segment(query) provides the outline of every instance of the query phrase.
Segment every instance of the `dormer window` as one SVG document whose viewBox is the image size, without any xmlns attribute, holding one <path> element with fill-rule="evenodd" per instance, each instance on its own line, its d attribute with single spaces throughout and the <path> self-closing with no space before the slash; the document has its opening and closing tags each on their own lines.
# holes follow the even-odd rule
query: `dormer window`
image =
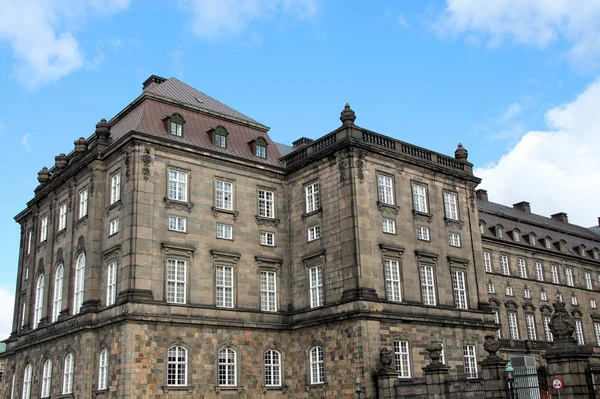
<svg viewBox="0 0 600 399">
<path fill-rule="evenodd" d="M 593 257 L 596 261 L 597 260 L 600 258 L 600 250 L 598 248 L 594 248 L 592 251 Z"/>
<path fill-rule="evenodd" d="M 585 257 L 586 256 L 586 252 L 585 247 L 584 245 L 580 245 L 578 249 L 579 249 L 579 253 L 581 257 Z"/>
<path fill-rule="evenodd" d="M 480 221 L 479 225 L 480 233 L 481 235 L 485 235 L 486 225 L 487 224 L 483 221 Z"/>
<path fill-rule="evenodd" d="M 217 147 L 223 148 L 227 148 L 228 142 L 227 144 L 229 132 L 222 126 L 217 126 L 216 128 L 212 129 L 211 129 L 207 132 L 212 135 L 212 140 L 213 144 Z"/>
<path fill-rule="evenodd" d="M 254 155 L 257 157 L 261 158 L 266 159 L 267 155 L 267 142 L 262 136 L 250 141 L 251 146 L 253 147 Z"/>
<path fill-rule="evenodd" d="M 518 229 L 515 229 L 512 231 L 513 241 L 518 242 L 520 241 L 520 233 Z"/>
<path fill-rule="evenodd" d="M 564 240 L 560 240 L 559 244 L 559 248 L 561 252 L 566 252 L 567 248 L 566 247 L 566 241 Z"/>
<path fill-rule="evenodd" d="M 529 243 L 531 246 L 535 246 L 536 244 L 536 235 L 534 233 L 530 233 L 529 236 Z"/>
<path fill-rule="evenodd" d="M 552 246 L 552 242 L 550 237 L 545 237 L 544 240 L 544 245 L 546 249 L 550 250 Z"/>
<path fill-rule="evenodd" d="M 503 227 L 502 225 L 498 225 L 495 227 L 496 233 L 496 237 L 502 239 L 503 237 Z"/>
<path fill-rule="evenodd" d="M 167 116 L 162 119 L 167 121 L 167 125 L 168 131 L 171 135 L 179 137 L 183 137 L 185 120 L 179 113 L 174 113 L 170 116 Z"/>
</svg>

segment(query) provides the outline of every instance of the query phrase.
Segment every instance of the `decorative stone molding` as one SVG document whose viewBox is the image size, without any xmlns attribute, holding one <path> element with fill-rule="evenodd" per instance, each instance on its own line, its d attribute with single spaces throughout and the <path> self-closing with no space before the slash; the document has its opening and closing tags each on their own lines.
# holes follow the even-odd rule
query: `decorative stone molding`
<svg viewBox="0 0 600 399">
<path fill-rule="evenodd" d="M 239 215 L 239 211 L 232 211 L 219 208 L 216 208 L 214 205 L 212 208 L 211 206 L 212 213 L 215 218 L 217 218 L 221 215 L 229 215 L 234 219 L 232 220 L 237 220 Z"/>
<path fill-rule="evenodd" d="M 393 355 L 387 347 L 383 347 L 380 349 L 379 356 L 379 360 L 383 370 L 388 371 L 392 371 L 391 365 L 393 361 Z"/>
<path fill-rule="evenodd" d="M 469 259 L 456 257 L 452 256 L 447 256 L 447 259 L 450 264 L 450 265 L 457 264 L 463 265 L 466 266 L 470 263 Z"/>
<path fill-rule="evenodd" d="M 304 222 L 308 217 L 322 212 L 322 208 L 320 206 L 319 208 L 311 212 L 305 213 L 302 214 L 301 217 Z"/>
<path fill-rule="evenodd" d="M 433 215 L 429 213 L 425 213 L 414 210 L 412 210 L 413 218 L 413 219 L 426 222 L 431 222 L 432 220 Z"/>
<path fill-rule="evenodd" d="M 422 259 L 426 259 L 434 261 L 436 261 L 438 257 L 438 254 L 430 252 L 425 251 L 415 250 L 415 253 L 417 257 L 417 259 L 421 260 Z"/>
<path fill-rule="evenodd" d="M 523 309 L 527 310 L 528 309 L 534 311 L 536 310 L 536 308 L 531 302 L 527 302 L 522 305 Z"/>
<path fill-rule="evenodd" d="M 131 156 L 131 151 L 128 147 L 123 149 L 124 157 L 125 171 L 125 175 L 126 181 L 130 181 L 130 176 Z"/>
<path fill-rule="evenodd" d="M 86 226 L 87 224 L 87 215 L 86 215 L 81 218 L 77 220 L 75 225 L 76 229 L 78 229 L 83 226 Z"/>
<path fill-rule="evenodd" d="M 396 257 L 401 258 L 403 254 L 405 249 L 404 247 L 400 247 L 384 244 L 379 244 L 380 249 L 382 253 L 382 255 L 387 256 L 392 256 Z"/>
<path fill-rule="evenodd" d="M 115 258 L 119 256 L 121 249 L 121 244 L 118 244 L 108 249 L 103 252 L 103 258 L 106 259 L 113 257 Z"/>
<path fill-rule="evenodd" d="M 365 164 L 366 164 L 365 160 L 367 153 L 367 151 L 360 149 L 356 152 L 356 156 L 355 165 L 357 169 L 357 175 L 360 183 L 362 183 L 364 179 Z"/>
<path fill-rule="evenodd" d="M 509 309 L 516 310 L 520 307 L 518 305 L 514 300 L 510 300 L 506 302 L 505 303 L 505 307 Z"/>
<path fill-rule="evenodd" d="M 242 254 L 237 253 L 219 250 L 210 250 L 211 255 L 215 263 L 222 263 L 237 264 Z"/>
<path fill-rule="evenodd" d="M 172 200 L 166 197 L 164 197 L 165 207 L 168 209 L 185 210 L 183 211 L 191 212 L 192 209 L 194 205 L 192 202 L 184 202 Z"/>
<path fill-rule="evenodd" d="M 78 240 L 78 241 L 75 252 L 75 257 L 76 257 L 81 253 L 85 252 L 85 240 L 83 236 L 80 236 Z"/>
<path fill-rule="evenodd" d="M 144 179 L 144 180 L 148 180 L 150 176 L 150 165 L 152 164 L 153 160 L 151 153 L 151 148 L 147 144 L 144 148 L 144 152 L 140 157 L 140 159 L 143 165 L 142 167 L 142 171 Z"/>
<path fill-rule="evenodd" d="M 91 168 L 90 167 L 91 173 L 89 183 L 89 191 L 90 197 L 94 195 L 95 185 L 96 174 L 95 173 L 95 169 Z"/>
<path fill-rule="evenodd" d="M 195 251 L 195 247 L 191 246 L 179 245 L 162 242 L 161 246 L 166 255 L 170 255 L 172 254 L 181 256 L 192 257 Z"/>
<path fill-rule="evenodd" d="M 256 215 L 255 217 L 258 225 L 262 225 L 267 226 L 276 227 L 280 224 L 280 219 L 278 218 L 269 218 L 263 217 Z"/>
<path fill-rule="evenodd" d="M 487 334 L 484 338 L 485 340 L 483 346 L 485 351 L 488 352 L 488 358 L 498 358 L 497 352 L 499 351 L 500 347 L 500 343 L 497 338 L 496 334 Z"/>
<path fill-rule="evenodd" d="M 377 201 L 377 205 L 379 210 L 383 213 L 398 215 L 399 210 L 399 206 L 383 203 L 381 201 Z"/>
<path fill-rule="evenodd" d="M 57 250 L 56 257 L 56 265 L 64 264 L 64 256 L 62 248 L 60 248 Z"/>
<path fill-rule="evenodd" d="M 122 206 L 122 202 L 120 198 L 119 200 L 115 202 L 107 207 L 106 208 L 105 212 L 107 216 L 111 214 L 114 209 L 118 209 L 116 210 L 121 211 Z"/>
<path fill-rule="evenodd" d="M 259 268 L 262 267 L 280 268 L 283 261 L 282 259 L 260 256 L 255 256 L 255 260 Z"/>
<path fill-rule="evenodd" d="M 72 206 L 74 194 L 74 183 L 72 179 L 68 184 L 68 203 L 67 201 L 68 210 L 72 210 Z"/>
<path fill-rule="evenodd" d="M 303 263 L 305 267 L 312 267 L 312 266 L 324 263 L 326 259 L 326 253 L 325 249 L 320 251 L 312 254 L 310 254 L 302 258 Z"/>
<path fill-rule="evenodd" d="M 449 227 L 460 229 L 462 229 L 463 228 L 464 222 L 459 220 L 451 219 L 450 219 L 446 217 L 444 218 L 445 224 L 448 228 Z"/>
</svg>

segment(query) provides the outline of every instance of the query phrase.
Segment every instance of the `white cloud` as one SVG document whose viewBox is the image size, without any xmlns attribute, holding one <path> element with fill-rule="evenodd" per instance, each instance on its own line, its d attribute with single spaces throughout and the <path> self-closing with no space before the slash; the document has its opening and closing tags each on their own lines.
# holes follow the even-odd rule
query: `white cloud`
<svg viewBox="0 0 600 399">
<path fill-rule="evenodd" d="M 600 147 L 600 115 L 597 111 L 597 106 L 600 102 L 600 79 L 598 79 L 573 101 L 550 110 L 546 113 L 545 118 L 548 129 L 543 131 L 531 131 L 525 134 L 516 145 L 495 164 L 475 170 L 475 174 L 483 179 L 481 187 L 487 189 L 491 201 L 506 204 L 510 204 L 522 201 L 530 201 L 533 212 L 547 216 L 559 212 L 567 212 L 570 222 L 585 226 L 595 225 L 598 215 L 597 203 L 600 196 L 600 170 L 597 152 Z"/>
<path fill-rule="evenodd" d="M 502 113 L 501 119 L 505 121 L 509 121 L 514 119 L 520 115 L 522 114 L 523 108 L 518 102 L 509 105 L 506 110 Z"/>
<path fill-rule="evenodd" d="M 22 135 L 21 143 L 27 153 L 31 152 L 31 146 L 29 143 L 29 139 L 30 135 L 31 134 L 27 133 L 23 136 Z"/>
<path fill-rule="evenodd" d="M 0 286 L 0 302 L 4 305 L 0 307 L 0 340 L 3 340 L 9 337 L 12 329 L 12 322 L 14 307 L 14 295 L 11 289 L 6 287 Z"/>
<path fill-rule="evenodd" d="M 441 34 L 459 35 L 464 33 L 469 37 L 476 33 L 488 46 L 493 47 L 507 40 L 519 44 L 535 46 L 542 49 L 558 41 L 565 41 L 569 47 L 567 54 L 573 62 L 585 65 L 592 61 L 596 61 L 600 55 L 600 2 L 596 0 L 534 0 L 495 0 L 491 1 L 471 0 L 446 0 L 446 8 L 433 27 Z"/>
<path fill-rule="evenodd" d="M 76 27 L 82 25 L 89 16 L 107 16 L 126 8 L 130 0 L 83 0 L 79 1 L 57 0 L 50 1 L 42 0 L 23 0 L 18 2 L 11 0 L 0 0 L 0 42 L 4 41 L 8 42 L 12 50 L 14 61 L 13 65 L 17 79 L 30 90 L 59 79 L 80 68 L 84 62 L 84 55 L 72 31 Z"/>
<path fill-rule="evenodd" d="M 182 0 L 183 6 L 190 11 L 193 19 L 192 27 L 195 34 L 202 38 L 211 40 L 219 37 L 239 35 L 245 31 L 253 21 L 271 19 L 282 13 L 290 15 L 298 19 L 306 19 L 311 18 L 317 13 L 319 0 L 221 0 L 217 1 L 211 0 Z"/>
</svg>

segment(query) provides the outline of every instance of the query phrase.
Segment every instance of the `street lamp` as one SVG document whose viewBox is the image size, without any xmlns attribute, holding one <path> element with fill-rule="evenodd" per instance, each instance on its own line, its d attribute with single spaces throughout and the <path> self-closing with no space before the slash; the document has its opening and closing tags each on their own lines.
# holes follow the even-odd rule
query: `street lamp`
<svg viewBox="0 0 600 399">
<path fill-rule="evenodd" d="M 509 390 L 511 399 L 514 399 L 514 369 L 512 365 L 509 360 L 505 369 L 508 385 Z"/>
<path fill-rule="evenodd" d="M 357 398 L 359 399 L 361 398 L 362 388 L 361 381 L 360 377 L 357 377 L 355 381 L 355 385 L 356 387 L 355 392 L 356 390 Z"/>
</svg>

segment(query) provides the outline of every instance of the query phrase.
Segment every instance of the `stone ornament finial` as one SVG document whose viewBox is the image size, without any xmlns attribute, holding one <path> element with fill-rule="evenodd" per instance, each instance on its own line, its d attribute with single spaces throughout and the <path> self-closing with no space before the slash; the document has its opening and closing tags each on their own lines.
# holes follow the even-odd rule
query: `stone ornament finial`
<svg viewBox="0 0 600 399">
<path fill-rule="evenodd" d="M 68 159 L 64 153 L 60 153 L 59 155 L 55 157 L 55 166 L 58 171 L 60 171 L 66 168 L 68 164 Z"/>
<path fill-rule="evenodd" d="M 429 353 L 429 356 L 431 360 L 431 364 L 435 365 L 440 364 L 441 353 L 443 349 L 441 344 L 439 343 L 435 343 L 431 342 L 433 343 L 428 344 L 426 348 L 426 349 Z"/>
<path fill-rule="evenodd" d="M 96 128 L 95 133 L 99 141 L 101 141 L 106 142 L 110 136 L 110 130 L 109 125 L 106 119 L 102 118 L 101 121 L 96 124 Z"/>
<path fill-rule="evenodd" d="M 351 109 L 349 104 L 347 103 L 346 102 L 344 109 L 341 113 L 340 119 L 342 122 L 344 127 L 345 126 L 354 126 L 354 122 L 356 118 L 355 112 Z"/>
<path fill-rule="evenodd" d="M 498 337 L 494 334 L 489 334 L 484 337 L 484 344 L 483 346 L 485 351 L 488 352 L 488 358 L 498 358 L 497 352 L 499 351 L 500 347 L 500 343 L 497 338 Z"/>
<path fill-rule="evenodd" d="M 554 338 L 554 341 L 560 342 L 561 341 L 573 341 L 573 333 L 576 331 L 575 322 L 572 316 L 565 308 L 565 304 L 557 299 L 553 306 L 554 306 L 554 311 L 549 326 Z"/>
<path fill-rule="evenodd" d="M 87 149 L 87 145 L 86 141 L 84 137 L 80 137 L 80 138 L 74 141 L 74 151 L 77 153 L 81 153 L 86 151 Z"/>
<path fill-rule="evenodd" d="M 43 184 L 49 181 L 51 176 L 49 171 L 48 171 L 47 167 L 44 166 L 38 173 L 38 182 L 41 184 Z"/>
<path fill-rule="evenodd" d="M 463 146 L 461 143 L 459 143 L 457 148 L 455 151 L 455 158 L 460 161 L 467 161 L 468 156 L 468 152 Z"/>
<path fill-rule="evenodd" d="M 385 370 L 390 370 L 393 359 L 393 355 L 392 354 L 387 347 L 383 347 L 380 349 L 379 358 L 380 362 Z"/>
</svg>

